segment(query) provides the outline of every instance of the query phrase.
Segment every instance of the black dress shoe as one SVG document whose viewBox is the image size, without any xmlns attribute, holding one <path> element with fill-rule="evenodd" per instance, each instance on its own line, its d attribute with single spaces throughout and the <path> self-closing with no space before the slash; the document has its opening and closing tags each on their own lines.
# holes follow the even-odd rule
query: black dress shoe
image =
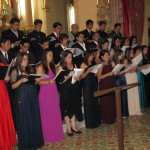
<svg viewBox="0 0 150 150">
<path fill-rule="evenodd" d="M 83 132 L 79 131 L 76 131 L 71 128 L 72 132 L 76 133 L 77 134 L 81 134 Z"/>
<path fill-rule="evenodd" d="M 73 133 L 68 133 L 67 131 L 68 136 L 73 136 Z"/>
</svg>

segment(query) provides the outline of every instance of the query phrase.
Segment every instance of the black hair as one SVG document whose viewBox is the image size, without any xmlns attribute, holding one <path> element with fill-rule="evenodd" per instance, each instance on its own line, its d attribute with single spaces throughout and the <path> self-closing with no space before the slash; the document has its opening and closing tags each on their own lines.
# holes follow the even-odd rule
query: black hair
<svg viewBox="0 0 150 150">
<path fill-rule="evenodd" d="M 110 42 L 106 39 L 101 39 L 100 43 L 100 47 L 102 50 L 102 45 L 106 43 L 108 43 Z"/>
<path fill-rule="evenodd" d="M 93 21 L 90 19 L 86 21 L 86 25 L 87 27 L 90 23 L 91 24 L 93 25 Z"/>
<path fill-rule="evenodd" d="M 0 44 L 3 43 L 4 43 L 5 45 L 6 41 L 9 41 L 7 40 L 11 41 L 10 38 L 4 37 L 0 40 Z"/>
<path fill-rule="evenodd" d="M 27 38 L 22 38 L 20 44 L 23 45 L 26 43 L 30 43 L 30 40 Z"/>
<path fill-rule="evenodd" d="M 135 36 L 131 36 L 129 39 L 130 46 L 131 46 L 134 38 L 136 38 L 137 41 L 137 37 Z"/>
<path fill-rule="evenodd" d="M 67 65 L 66 61 L 65 63 L 65 59 L 70 53 L 72 56 L 73 57 L 72 51 L 71 53 L 69 50 L 66 50 L 62 53 L 62 57 L 60 61 L 60 65 L 63 69 L 64 70 L 68 70 Z M 73 62 L 72 60 L 72 64 L 74 65 Z"/>
<path fill-rule="evenodd" d="M 123 47 L 125 43 L 126 39 L 130 39 L 127 37 L 122 37 L 120 47 Z"/>
<path fill-rule="evenodd" d="M 121 27 L 121 24 L 119 23 L 115 23 L 114 28 L 115 28 L 119 26 Z"/>
<path fill-rule="evenodd" d="M 41 63 L 45 72 L 45 74 L 49 74 L 48 73 L 49 69 L 48 71 L 47 60 L 47 55 L 49 51 L 50 53 L 50 50 L 53 54 L 52 50 L 48 48 L 49 49 L 45 49 L 42 53 L 41 59 Z M 49 66 L 52 71 L 54 75 L 56 74 L 55 67 L 53 60 L 51 60 L 53 61 L 49 63 Z"/>
<path fill-rule="evenodd" d="M 117 36 L 115 36 L 114 38 L 113 36 L 111 48 L 116 49 L 117 47 L 116 46 L 116 42 L 118 38 L 119 40 L 121 39 Z"/>
<path fill-rule="evenodd" d="M 34 25 L 41 24 L 43 23 L 42 20 L 38 19 L 37 18 L 34 22 Z"/>
<path fill-rule="evenodd" d="M 99 24 L 100 27 L 102 25 L 107 23 L 104 21 L 100 21 Z"/>
<path fill-rule="evenodd" d="M 75 36 L 78 37 L 79 37 L 81 33 L 82 34 L 85 35 L 81 32 L 78 32 L 78 34 L 77 32 Z"/>
<path fill-rule="evenodd" d="M 41 41 L 40 45 L 41 44 L 43 44 L 47 42 L 48 41 L 49 42 L 48 38 L 42 38 Z"/>
<path fill-rule="evenodd" d="M 142 45 L 141 47 L 142 51 L 146 48 L 148 48 L 148 46 L 146 45 Z"/>
<path fill-rule="evenodd" d="M 63 39 L 68 39 L 69 38 L 67 34 L 63 33 L 61 34 L 60 35 L 60 41 L 63 41 Z"/>
<path fill-rule="evenodd" d="M 92 54 L 93 56 L 93 51 L 89 50 L 87 50 L 84 54 L 84 63 L 88 66 L 89 66 L 88 61 L 89 58 Z M 93 66 L 93 62 L 91 62 L 92 64 Z"/>
<path fill-rule="evenodd" d="M 53 28 L 57 28 L 55 27 L 60 26 L 62 27 L 62 24 L 60 22 L 56 22 L 53 24 Z"/>
<path fill-rule="evenodd" d="M 34 73 L 33 72 L 33 68 L 29 66 L 29 62 L 28 64 L 25 69 L 26 70 L 23 70 L 21 64 L 23 60 L 23 57 L 26 56 L 28 57 L 28 54 L 25 52 L 19 52 L 17 56 L 16 63 L 14 68 L 18 68 L 20 70 L 21 74 L 24 72 L 28 74 Z"/>
<path fill-rule="evenodd" d="M 122 63 L 123 60 L 122 59 L 119 63 L 118 55 L 119 57 L 122 53 L 123 55 L 123 51 L 119 49 L 116 49 L 114 54 L 113 57 L 113 61 L 115 62 L 115 66 L 116 65 L 120 63 Z"/>
<path fill-rule="evenodd" d="M 108 51 L 106 50 L 102 50 L 100 53 L 100 60 L 101 58 L 101 57 L 105 55 L 107 53 L 110 55 Z"/>
<path fill-rule="evenodd" d="M 96 34 L 100 34 L 98 32 L 94 32 L 92 35 L 93 38 L 95 35 Z"/>
<path fill-rule="evenodd" d="M 125 54 L 125 59 L 127 59 L 128 63 L 131 64 L 132 64 L 132 57 L 131 59 L 130 55 L 132 48 L 128 47 L 127 49 L 126 47 Z"/>
<path fill-rule="evenodd" d="M 16 22 L 20 23 L 20 21 L 17 17 L 13 17 L 10 21 L 10 24 L 14 24 Z"/>
<path fill-rule="evenodd" d="M 134 47 L 133 50 L 134 54 L 135 54 L 137 50 L 143 51 L 142 50 L 141 46 L 137 45 L 139 46 Z"/>
</svg>

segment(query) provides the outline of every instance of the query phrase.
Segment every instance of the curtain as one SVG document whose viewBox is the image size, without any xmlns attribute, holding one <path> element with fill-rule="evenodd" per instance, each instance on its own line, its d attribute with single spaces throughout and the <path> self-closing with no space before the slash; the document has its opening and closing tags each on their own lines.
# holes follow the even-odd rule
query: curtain
<svg viewBox="0 0 150 150">
<path fill-rule="evenodd" d="M 130 12 L 129 7 L 129 0 L 122 0 L 122 13 L 123 17 L 124 31 L 124 36 L 129 37 L 129 10 Z"/>
<path fill-rule="evenodd" d="M 131 30 L 131 35 L 133 35 L 137 36 L 138 44 L 141 44 L 142 42 L 143 35 L 144 25 L 144 16 L 145 4 L 145 0 L 129 0 L 129 8 L 130 14 Z"/>
</svg>

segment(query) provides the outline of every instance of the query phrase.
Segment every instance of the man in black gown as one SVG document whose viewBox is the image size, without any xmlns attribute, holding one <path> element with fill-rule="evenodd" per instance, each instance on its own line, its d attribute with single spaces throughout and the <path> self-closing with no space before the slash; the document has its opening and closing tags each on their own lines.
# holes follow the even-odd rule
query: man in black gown
<svg viewBox="0 0 150 150">
<path fill-rule="evenodd" d="M 53 53 L 54 52 L 56 47 L 60 45 L 60 35 L 62 27 L 62 24 L 59 22 L 55 22 L 53 25 L 53 33 L 52 33 L 46 37 L 49 39 L 49 48 L 52 49 Z"/>
<path fill-rule="evenodd" d="M 105 32 L 106 26 L 106 22 L 104 21 L 100 21 L 99 24 L 99 28 L 98 32 L 100 36 L 101 39 L 107 38 L 107 33 Z"/>
<path fill-rule="evenodd" d="M 92 41 L 92 36 L 94 32 L 92 31 L 93 25 L 93 21 L 89 19 L 89 20 L 86 21 L 86 29 L 82 31 L 81 31 L 84 36 L 85 43 L 86 42 L 91 43 Z"/>
<path fill-rule="evenodd" d="M 36 29 L 27 35 L 29 36 L 27 36 L 30 40 L 30 47 L 29 52 L 30 50 L 33 54 L 35 58 L 35 59 L 37 63 L 37 57 L 39 57 L 40 53 L 40 47 L 39 49 L 40 45 L 40 44 L 43 38 L 46 38 L 46 34 L 42 32 L 41 33 L 42 24 L 42 20 L 38 19 L 37 18 L 34 22 L 34 29 Z"/>
<path fill-rule="evenodd" d="M 15 17 L 11 19 L 10 22 L 10 28 L 7 30 L 5 30 L 2 32 L 1 39 L 8 38 L 10 39 L 11 43 L 11 48 L 9 52 L 12 58 L 13 56 L 14 58 L 14 53 L 16 53 L 20 48 L 20 42 L 21 38 L 25 35 L 24 34 L 23 32 L 19 30 L 20 20 L 17 18 Z"/>
<path fill-rule="evenodd" d="M 110 33 L 114 36 L 112 37 L 117 37 L 121 38 L 122 36 L 122 34 L 120 32 L 121 28 L 121 24 L 120 23 L 116 23 L 114 26 L 114 30 Z"/>
</svg>

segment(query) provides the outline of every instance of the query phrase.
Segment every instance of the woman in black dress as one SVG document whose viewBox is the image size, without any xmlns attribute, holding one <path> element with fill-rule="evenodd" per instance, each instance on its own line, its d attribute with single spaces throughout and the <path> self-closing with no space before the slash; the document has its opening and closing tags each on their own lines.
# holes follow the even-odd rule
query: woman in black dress
<svg viewBox="0 0 150 150">
<path fill-rule="evenodd" d="M 113 72 L 112 73 L 113 68 L 111 64 L 109 62 L 109 52 L 105 50 L 100 52 L 100 57 L 104 63 L 105 62 L 106 64 L 100 68 L 97 75 L 99 80 L 100 80 L 99 85 L 99 90 L 103 90 L 115 87 L 115 78 Z M 116 116 L 115 97 L 114 93 L 110 94 L 108 94 L 100 97 L 100 111 L 102 123 L 110 124 L 115 123 Z"/>
<path fill-rule="evenodd" d="M 66 81 L 62 84 L 59 85 L 60 99 L 60 104 L 62 119 L 63 117 L 66 123 L 67 128 L 67 132 L 69 136 L 72 136 L 73 134 L 72 132 L 79 134 L 82 132 L 78 130 L 75 125 L 75 118 L 76 118 L 81 121 L 82 119 L 82 115 L 80 99 L 80 91 L 79 86 L 80 88 L 79 82 L 80 81 L 78 81 L 73 84 L 71 83 L 72 79 L 71 76 L 67 76 L 69 77 L 65 77 L 65 79 Z M 72 53 L 69 51 L 67 50 L 62 53 L 62 58 L 60 62 L 60 66 L 58 68 L 58 72 L 62 70 L 68 70 L 73 71 L 76 67 L 72 62 Z M 79 76 L 77 76 L 73 78 L 76 80 L 79 80 Z M 71 122 L 72 128 L 70 125 Z"/>
<path fill-rule="evenodd" d="M 30 84 L 29 85 L 28 80 L 26 77 L 31 73 L 32 73 L 33 69 L 28 66 L 28 55 L 24 52 L 22 52 L 18 54 L 16 62 L 16 66 L 15 69 L 13 69 L 11 73 L 11 77 L 12 89 L 16 89 L 16 92 L 15 97 L 17 101 L 17 117 L 16 115 L 17 123 L 17 128 L 18 142 L 18 146 L 19 150 L 30 149 L 34 149 L 39 148 L 44 144 L 43 139 L 41 124 L 40 115 L 37 98 L 37 96 L 35 84 Z"/>
<path fill-rule="evenodd" d="M 146 106 L 150 106 L 150 91 L 149 93 L 150 89 L 150 73 L 146 74 L 148 75 L 144 75 L 144 83 L 145 87 L 146 99 Z M 150 58 L 148 54 L 148 47 L 145 45 L 143 45 L 141 46 L 143 58 L 143 65 L 150 64 Z"/>
<path fill-rule="evenodd" d="M 84 57 L 84 61 L 81 65 L 80 69 L 85 69 L 84 73 L 81 75 L 81 79 L 83 79 L 83 94 L 84 104 L 84 108 L 85 124 L 87 128 L 95 128 L 99 126 L 100 124 L 100 115 L 99 117 L 100 111 L 100 107 L 99 102 L 97 97 L 94 97 L 94 92 L 97 91 L 98 91 L 98 81 L 96 75 L 96 74 L 91 72 L 93 64 L 93 52 L 89 51 L 85 53 Z"/>
</svg>

